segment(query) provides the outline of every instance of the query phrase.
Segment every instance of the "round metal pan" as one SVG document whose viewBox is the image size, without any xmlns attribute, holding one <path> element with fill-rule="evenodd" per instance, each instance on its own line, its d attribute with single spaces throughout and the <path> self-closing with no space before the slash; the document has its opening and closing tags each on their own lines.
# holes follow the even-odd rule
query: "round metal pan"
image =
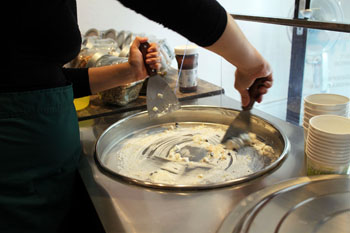
<svg viewBox="0 0 350 233">
<path fill-rule="evenodd" d="M 251 123 L 251 132 L 256 134 L 257 137 L 273 148 L 276 159 L 272 160 L 267 159 L 262 166 L 257 169 L 251 174 L 233 179 L 215 183 L 203 184 L 175 184 L 157 183 L 144 179 L 137 179 L 121 173 L 109 168 L 105 162 L 108 156 L 112 156 L 107 152 L 116 147 L 127 137 L 143 129 L 162 127 L 164 125 L 172 123 L 211 124 L 216 124 L 228 126 L 239 113 L 239 110 L 212 106 L 188 105 L 182 106 L 180 110 L 156 119 L 149 119 L 147 111 L 138 113 L 123 119 L 113 124 L 103 132 L 97 141 L 95 151 L 96 160 L 101 169 L 113 176 L 117 178 L 121 178 L 125 181 L 148 187 L 176 190 L 192 190 L 216 188 L 232 185 L 253 179 L 269 171 L 279 165 L 288 154 L 290 147 L 289 141 L 282 131 L 279 130 L 277 126 L 258 116 L 252 114 Z"/>
<path fill-rule="evenodd" d="M 342 175 L 321 175 L 323 176 L 305 177 L 296 178 L 268 187 L 250 195 L 241 201 L 229 214 L 225 219 L 217 232 L 222 233 L 232 232 L 233 233 L 258 233 L 269 232 L 282 233 L 305 232 L 320 233 L 333 232 L 342 233 L 349 232 L 350 226 L 350 176 Z"/>
</svg>

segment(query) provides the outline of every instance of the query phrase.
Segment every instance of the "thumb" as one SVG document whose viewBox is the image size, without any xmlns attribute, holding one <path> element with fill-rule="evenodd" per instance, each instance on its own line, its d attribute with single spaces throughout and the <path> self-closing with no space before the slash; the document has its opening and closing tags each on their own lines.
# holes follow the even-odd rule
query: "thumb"
<svg viewBox="0 0 350 233">
<path fill-rule="evenodd" d="M 249 90 L 242 90 L 241 92 L 240 90 L 241 98 L 242 106 L 246 106 L 248 105 L 250 101 L 250 97 L 248 91 Z"/>
<path fill-rule="evenodd" d="M 132 44 L 133 47 L 139 48 L 140 44 L 143 43 L 147 42 L 148 40 L 148 38 L 146 37 L 136 37 Z"/>
</svg>

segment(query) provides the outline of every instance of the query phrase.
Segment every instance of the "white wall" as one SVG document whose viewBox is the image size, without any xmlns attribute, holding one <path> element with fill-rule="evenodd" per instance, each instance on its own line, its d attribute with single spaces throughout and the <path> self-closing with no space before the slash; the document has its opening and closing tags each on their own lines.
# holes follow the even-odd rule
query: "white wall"
<svg viewBox="0 0 350 233">
<path fill-rule="evenodd" d="M 183 37 L 159 24 L 149 20 L 141 15 L 125 7 L 116 0 L 77 0 L 78 14 L 78 21 L 81 31 L 84 32 L 91 28 L 95 28 L 100 30 L 112 28 L 116 29 L 118 31 L 122 30 L 134 32 L 143 32 L 147 34 L 152 34 L 166 38 L 172 43 L 182 43 L 186 40 Z"/>
<path fill-rule="evenodd" d="M 294 5 L 295 0 L 243 0 L 245 1 L 239 0 L 218 0 L 219 3 L 224 6 L 227 11 L 233 14 L 251 15 L 271 17 L 284 18 L 288 17 Z"/>
</svg>

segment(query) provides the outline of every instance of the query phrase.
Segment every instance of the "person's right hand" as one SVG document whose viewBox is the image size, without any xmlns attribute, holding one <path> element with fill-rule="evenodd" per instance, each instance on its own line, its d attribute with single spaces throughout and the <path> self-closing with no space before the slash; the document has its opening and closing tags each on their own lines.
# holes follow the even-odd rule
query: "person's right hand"
<svg viewBox="0 0 350 233">
<path fill-rule="evenodd" d="M 260 97 L 256 100 L 259 104 L 262 100 L 262 96 L 267 93 L 269 88 L 271 87 L 273 82 L 272 71 L 270 66 L 262 57 L 262 61 L 261 65 L 260 65 L 255 68 L 247 70 L 242 69 L 238 68 L 237 69 L 235 73 L 235 82 L 234 86 L 239 92 L 241 96 L 241 98 L 242 106 L 246 106 L 250 103 L 250 99 L 248 91 L 249 87 L 253 84 L 256 79 L 266 77 L 268 80 L 264 82 L 263 86 L 259 88 Z"/>
<path fill-rule="evenodd" d="M 135 81 L 142 80 L 148 77 L 147 71 L 144 65 L 143 57 L 141 52 L 139 49 L 140 44 L 148 41 L 149 40 L 145 37 L 136 37 L 131 46 L 128 61 L 132 71 L 135 73 Z M 158 45 L 155 43 L 150 43 L 150 47 L 147 50 L 146 60 L 145 61 L 152 69 L 159 70 L 161 66 L 161 59 Z"/>
<path fill-rule="evenodd" d="M 235 82 L 234 86 L 239 92 L 241 96 L 242 106 L 247 106 L 250 101 L 248 90 L 257 78 L 267 77 L 267 81 L 265 81 L 263 86 L 259 88 L 260 96 L 257 100 L 257 102 L 262 102 L 262 96 L 267 93 L 268 90 L 272 85 L 273 80 L 270 66 L 261 55 L 249 42 L 231 15 L 227 13 L 227 22 L 225 30 L 219 39 L 213 44 L 205 48 L 220 55 L 237 68 L 235 75 Z"/>
</svg>

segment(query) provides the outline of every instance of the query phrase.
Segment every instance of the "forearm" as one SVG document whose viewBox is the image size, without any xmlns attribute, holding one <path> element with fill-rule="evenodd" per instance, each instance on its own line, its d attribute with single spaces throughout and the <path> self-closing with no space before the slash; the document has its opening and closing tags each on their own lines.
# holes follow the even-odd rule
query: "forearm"
<svg viewBox="0 0 350 233">
<path fill-rule="evenodd" d="M 135 72 L 130 67 L 129 63 L 121 63 L 123 64 L 118 64 L 110 66 L 98 67 L 88 69 L 91 94 L 95 94 L 102 91 L 119 86 L 128 84 L 132 82 L 137 80 Z"/>
<path fill-rule="evenodd" d="M 226 27 L 221 37 L 213 44 L 207 47 L 206 48 L 220 55 L 237 68 L 235 74 L 235 88 L 240 92 L 243 106 L 246 106 L 250 100 L 249 94 L 247 90 L 257 78 L 267 77 L 267 81 L 265 81 L 263 86 L 259 88 L 260 95 L 257 99 L 258 103 L 262 101 L 262 95 L 266 94 L 268 89 L 272 86 L 273 79 L 272 76 L 272 71 L 270 66 L 260 54 L 248 41 L 232 17 L 228 14 Z"/>
<path fill-rule="evenodd" d="M 206 47 L 206 49 L 215 52 L 223 57 L 229 62 L 241 70 L 248 73 L 253 72 L 259 69 L 265 62 L 263 58 L 256 49 L 252 46 L 243 33 L 233 18 L 228 14 L 226 27 L 224 32 L 220 38 L 216 42 L 210 46 Z"/>
</svg>

